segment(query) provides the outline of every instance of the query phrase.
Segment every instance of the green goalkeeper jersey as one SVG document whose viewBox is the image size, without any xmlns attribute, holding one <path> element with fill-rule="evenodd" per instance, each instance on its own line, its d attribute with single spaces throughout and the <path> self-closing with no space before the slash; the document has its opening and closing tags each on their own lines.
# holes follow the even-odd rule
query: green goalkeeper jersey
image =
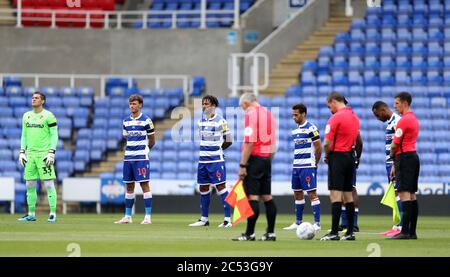
<svg viewBox="0 0 450 277">
<path fill-rule="evenodd" d="M 56 149 L 58 138 L 56 120 L 55 116 L 51 112 L 44 109 L 39 113 L 35 113 L 34 111 L 30 111 L 26 112 L 23 116 L 22 123 L 22 129 L 21 148 L 27 151 L 28 153 L 33 152 L 46 152 L 50 149 Z"/>
</svg>

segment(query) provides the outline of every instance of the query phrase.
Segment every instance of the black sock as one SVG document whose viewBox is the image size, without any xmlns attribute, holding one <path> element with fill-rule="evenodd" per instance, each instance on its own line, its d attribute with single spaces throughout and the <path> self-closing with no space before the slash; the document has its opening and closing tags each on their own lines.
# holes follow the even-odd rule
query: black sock
<svg viewBox="0 0 450 277">
<path fill-rule="evenodd" d="M 254 215 L 248 218 L 247 220 L 247 224 L 246 235 L 249 236 L 253 234 L 254 234 L 255 227 L 259 214 L 259 201 L 254 200 L 250 200 L 249 202 L 252 209 L 254 211 Z"/>
<path fill-rule="evenodd" d="M 347 230 L 346 234 L 348 235 L 353 233 L 354 221 L 354 217 L 355 211 L 354 202 L 350 202 L 345 204 L 346 209 L 346 213 L 348 222 Z"/>
<path fill-rule="evenodd" d="M 338 234 L 338 230 L 339 222 L 341 215 L 341 210 L 342 202 L 333 202 L 332 205 L 332 227 L 331 234 L 335 234 L 336 235 Z"/>
<path fill-rule="evenodd" d="M 402 201 L 403 209 L 403 213 L 402 222 L 403 222 L 402 226 L 402 230 L 401 232 L 406 235 L 409 235 L 410 231 L 410 226 L 412 211 L 412 202 L 410 201 Z"/>
<path fill-rule="evenodd" d="M 415 201 L 411 201 L 411 207 L 412 205 L 411 211 L 412 209 L 411 217 L 410 228 L 409 233 L 412 235 L 416 235 L 416 231 L 418 216 L 418 204 L 417 200 L 413 200 Z"/>
<path fill-rule="evenodd" d="M 273 199 L 265 202 L 264 201 L 266 212 L 267 222 L 268 226 L 267 229 L 267 233 L 274 233 L 274 229 L 275 225 L 277 211 L 276 206 L 273 200 Z"/>
</svg>

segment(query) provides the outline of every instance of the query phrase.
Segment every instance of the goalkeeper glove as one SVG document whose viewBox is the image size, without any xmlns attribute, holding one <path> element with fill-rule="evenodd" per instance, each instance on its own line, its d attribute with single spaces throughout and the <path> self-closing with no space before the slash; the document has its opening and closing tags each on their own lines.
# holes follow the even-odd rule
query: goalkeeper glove
<svg viewBox="0 0 450 277">
<path fill-rule="evenodd" d="M 23 168 L 27 162 L 25 151 L 26 150 L 22 149 L 20 150 L 19 159 L 19 163 Z"/>
<path fill-rule="evenodd" d="M 48 152 L 48 154 L 44 157 L 43 161 L 45 162 L 47 166 L 50 166 L 54 164 L 55 160 L 55 151 L 54 149 L 50 149 Z"/>
</svg>

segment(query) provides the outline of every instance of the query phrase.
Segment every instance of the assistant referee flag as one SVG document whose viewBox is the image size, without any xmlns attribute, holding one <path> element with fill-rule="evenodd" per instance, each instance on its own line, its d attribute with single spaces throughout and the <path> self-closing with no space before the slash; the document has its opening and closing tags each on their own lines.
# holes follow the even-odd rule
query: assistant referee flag
<svg viewBox="0 0 450 277">
<path fill-rule="evenodd" d="M 251 217 L 254 213 L 250 205 L 246 194 L 244 190 L 242 179 L 238 179 L 236 183 L 225 200 L 230 206 L 234 208 L 232 222 L 233 226 L 237 224 L 241 221 Z"/>
<path fill-rule="evenodd" d="M 399 224 L 400 222 L 400 214 L 398 206 L 396 200 L 395 192 L 393 182 L 390 182 L 381 201 L 381 204 L 391 207 L 393 210 L 393 221 L 395 225 Z"/>
</svg>

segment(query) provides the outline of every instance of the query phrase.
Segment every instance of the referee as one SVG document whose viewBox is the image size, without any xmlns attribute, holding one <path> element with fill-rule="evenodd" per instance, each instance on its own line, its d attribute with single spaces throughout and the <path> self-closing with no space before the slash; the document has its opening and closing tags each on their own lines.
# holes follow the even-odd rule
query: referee
<svg viewBox="0 0 450 277">
<path fill-rule="evenodd" d="M 353 189 L 352 185 L 355 172 L 356 162 L 355 152 L 352 148 L 361 149 L 361 141 L 359 133 L 360 125 L 359 119 L 350 107 L 346 106 L 347 102 L 343 95 L 334 91 L 327 98 L 327 105 L 333 115 L 328 120 L 325 131 L 324 148 L 325 157 L 324 162 L 328 164 L 328 188 L 330 191 L 330 198 L 332 205 L 332 227 L 331 231 L 320 239 L 324 241 L 331 240 L 356 240 L 353 231 L 355 207 L 352 193 Z M 339 221 L 341 213 L 342 198 L 344 201 L 348 223 L 346 234 L 340 238 L 338 234 Z"/>
<path fill-rule="evenodd" d="M 397 124 L 394 138 L 390 148 L 390 157 L 395 161 L 391 171 L 391 180 L 395 178 L 397 184 L 397 188 L 403 208 L 402 225 L 402 232 L 392 237 L 392 239 L 417 239 L 416 230 L 418 215 L 418 205 L 415 192 L 416 193 L 418 189 L 418 182 L 420 167 L 420 161 L 416 151 L 416 142 L 419 131 L 419 123 L 415 115 L 410 108 L 412 102 L 412 98 L 410 94 L 406 92 L 401 92 L 395 96 L 394 107 L 402 117 Z"/>
<path fill-rule="evenodd" d="M 260 196 L 263 201 L 265 206 L 267 222 L 268 225 L 265 234 L 259 239 L 263 241 L 276 241 L 276 236 L 274 230 L 277 210 L 271 194 L 271 162 L 275 153 L 276 145 L 276 122 L 270 111 L 258 103 L 255 95 L 251 93 L 244 93 L 240 98 L 240 106 L 245 112 L 245 118 L 244 141 L 242 149 L 242 157 L 240 163 L 240 167 L 239 176 L 243 181 L 244 188 L 248 196 L 250 205 L 255 214 L 248 218 L 246 231 L 241 236 L 231 239 L 235 241 L 255 241 L 254 229 L 259 215 L 259 202 Z"/>
</svg>

